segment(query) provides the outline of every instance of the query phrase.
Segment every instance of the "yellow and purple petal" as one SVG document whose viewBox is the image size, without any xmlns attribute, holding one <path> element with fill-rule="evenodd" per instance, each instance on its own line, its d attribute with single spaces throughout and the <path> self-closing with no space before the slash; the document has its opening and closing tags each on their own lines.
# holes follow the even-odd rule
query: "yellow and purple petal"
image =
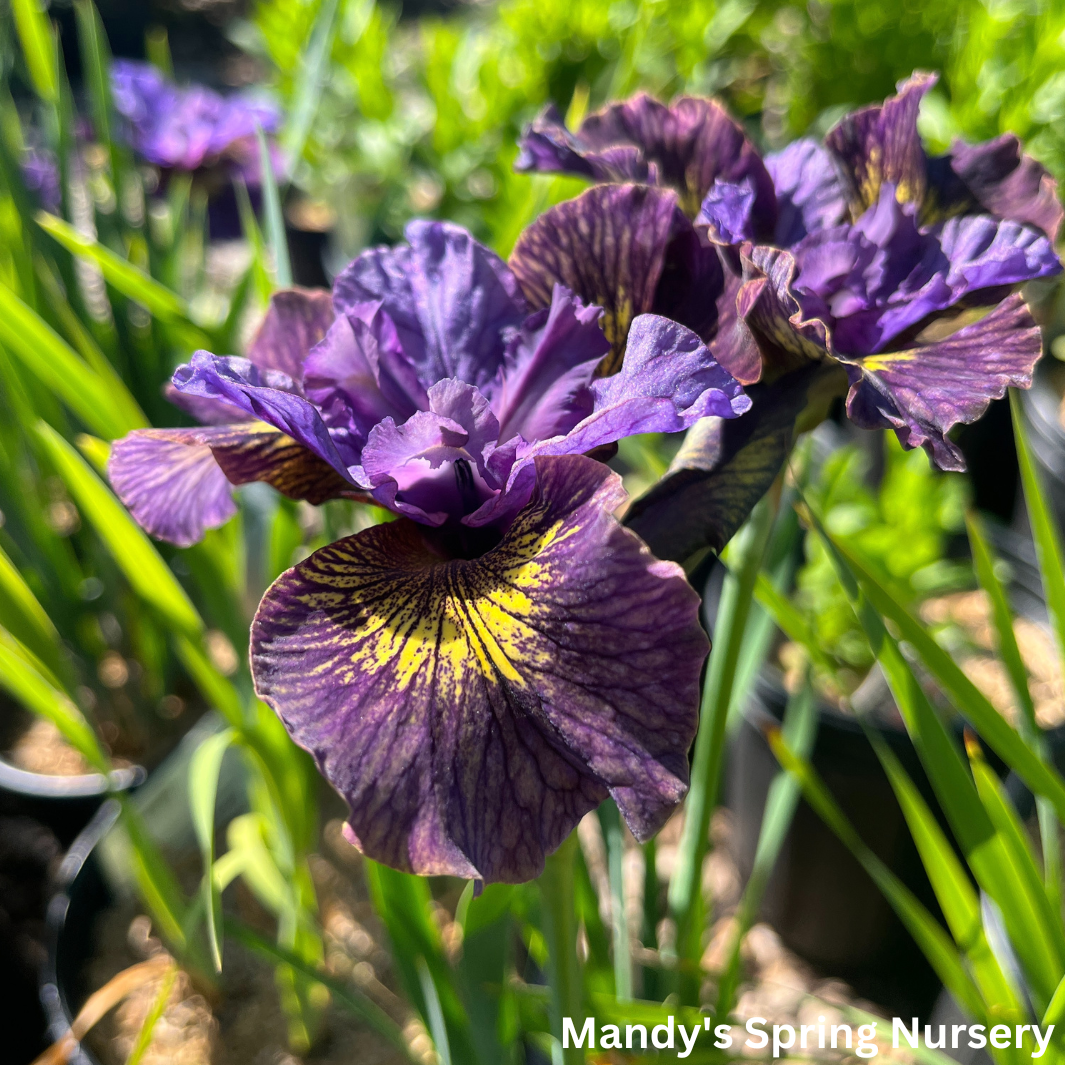
<svg viewBox="0 0 1065 1065">
<path fill-rule="evenodd" d="M 891 183 L 899 200 L 920 206 L 924 203 L 927 187 L 927 160 L 917 129 L 917 119 L 921 100 L 937 81 L 935 74 L 916 73 L 899 84 L 897 95 L 889 97 L 880 104 L 864 107 L 845 116 L 825 137 L 825 144 L 838 162 L 854 221 L 879 200 L 881 187 L 886 182 Z"/>
<path fill-rule="evenodd" d="M 699 675 L 709 645 L 697 619 L 698 599 L 675 564 L 656 561 L 637 537 L 610 517 L 621 496 L 619 479 L 594 460 L 571 456 L 538 459 L 536 493 L 496 547 L 474 560 L 448 558 L 417 524 L 403 520 L 371 529 L 322 549 L 278 579 L 263 599 L 252 628 L 252 667 L 258 694 L 278 713 L 294 740 L 313 754 L 325 776 L 349 803 L 348 836 L 366 855 L 404 871 L 510 882 L 531 880 L 584 814 L 612 794 L 637 839 L 646 839 L 662 825 L 687 791 L 687 751 L 696 731 Z"/>
<path fill-rule="evenodd" d="M 905 447 L 923 446 L 941 469 L 962 470 L 966 467 L 960 450 L 946 436 L 952 426 L 978 420 L 992 399 L 1002 398 L 1008 386 L 1029 388 L 1033 369 L 1043 350 L 1040 331 L 1020 294 L 1014 293 L 996 306 L 984 317 L 941 339 L 902 350 L 852 359 L 842 357 L 852 381 L 847 403 L 848 416 L 857 424 L 866 428 L 892 427 Z"/>
<path fill-rule="evenodd" d="M 630 184 L 598 186 L 550 209 L 525 230 L 511 254 L 510 265 L 530 305 L 536 309 L 550 306 L 556 284 L 561 284 L 588 303 L 603 308 L 602 328 L 612 348 L 600 372 L 612 373 L 620 366 L 630 325 L 638 314 L 653 312 L 673 315 L 708 339 L 718 319 L 716 301 L 723 284 L 722 270 L 714 250 L 700 248 L 694 229 L 678 207 L 675 193 L 669 190 Z"/>
<path fill-rule="evenodd" d="M 199 541 L 207 529 L 223 524 L 235 511 L 230 486 L 263 480 L 288 497 L 318 504 L 333 498 L 359 495 L 348 477 L 341 477 L 330 465 L 275 427 L 258 421 L 245 421 L 233 424 L 196 428 L 135 430 L 113 445 L 107 471 L 113 488 L 139 524 L 155 537 L 184 547 Z"/>
</svg>

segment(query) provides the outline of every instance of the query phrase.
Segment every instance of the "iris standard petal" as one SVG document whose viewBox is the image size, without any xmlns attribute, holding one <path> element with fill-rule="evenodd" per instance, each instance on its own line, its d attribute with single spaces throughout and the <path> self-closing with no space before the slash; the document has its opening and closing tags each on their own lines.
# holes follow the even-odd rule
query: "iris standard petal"
<svg viewBox="0 0 1065 1065">
<path fill-rule="evenodd" d="M 760 355 L 760 370 L 753 380 L 772 379 L 825 356 L 828 346 L 828 328 L 821 319 L 806 317 L 792 287 L 797 270 L 794 256 L 785 250 L 747 244 L 741 249 L 742 279 L 736 298 L 737 318 L 749 332 Z M 748 356 L 751 348 L 737 345 Z"/>
<path fill-rule="evenodd" d="M 957 140 L 946 158 L 952 176 L 958 180 L 935 183 L 935 174 L 945 174 L 944 168 L 937 167 L 933 174 L 933 192 L 938 202 L 933 205 L 946 213 L 957 210 L 959 204 L 1003 218 L 1035 226 L 1056 243 L 1065 211 L 1057 195 L 1057 183 L 1043 166 L 1022 152 L 1020 142 L 1014 134 L 1007 133 L 981 144 L 969 145 Z"/>
<path fill-rule="evenodd" d="M 335 317 L 330 291 L 322 289 L 292 288 L 275 292 L 271 297 L 266 315 L 247 351 L 248 359 L 261 369 L 282 371 L 296 382 L 302 381 L 304 361 L 309 351 L 324 338 Z"/>
<path fill-rule="evenodd" d="M 640 185 L 601 185 L 550 209 L 525 230 L 511 254 L 510 264 L 531 306 L 538 308 L 550 306 L 555 284 L 562 284 L 586 302 L 603 308 L 603 330 L 612 348 L 600 372 L 612 373 L 620 366 L 629 327 L 636 315 L 657 310 L 660 299 L 674 309 L 687 307 L 694 320 L 682 323 L 706 331 L 708 314 L 711 332 L 716 319 L 716 299 L 722 287 L 722 270 L 712 249 L 701 252 L 690 222 L 680 213 L 674 192 Z M 667 271 L 671 249 L 676 249 L 687 269 Z M 671 283 L 666 294 L 660 296 L 660 282 L 668 271 Z"/>
<path fill-rule="evenodd" d="M 648 181 L 650 174 L 648 165 L 639 148 L 622 146 L 596 151 L 585 146 L 565 128 L 564 121 L 556 106 L 551 104 L 526 129 L 519 141 L 520 153 L 513 166 L 519 172 L 557 172 L 586 177 L 597 182 Z"/>
<path fill-rule="evenodd" d="M 765 164 L 776 188 L 777 218 L 773 240 L 774 245 L 789 248 L 809 233 L 837 225 L 844 220 L 847 208 L 846 197 L 833 158 L 823 146 L 811 138 L 799 138 L 780 151 L 766 156 Z"/>
<path fill-rule="evenodd" d="M 698 599 L 676 565 L 655 561 L 641 541 L 609 516 L 621 497 L 619 478 L 594 460 L 576 456 L 538 460 L 536 494 L 495 549 L 474 560 L 449 560 L 409 521 L 381 525 L 324 548 L 277 580 L 262 601 L 252 628 L 252 667 L 258 694 L 278 713 L 294 740 L 313 754 L 324 774 L 349 803 L 348 837 L 368 856 L 405 871 L 520 883 L 533 877 L 581 818 L 611 793 L 637 838 L 646 839 L 662 825 L 688 788 L 687 751 L 696 731 L 699 673 L 709 645 L 697 621 Z"/>
<path fill-rule="evenodd" d="M 223 525 L 236 511 L 231 484 L 219 466 L 206 439 L 212 430 L 162 429 L 134 430 L 113 444 L 108 463 L 108 477 L 115 491 L 138 523 L 153 537 L 183 547 L 199 542 L 207 529 Z"/>
<path fill-rule="evenodd" d="M 260 370 L 247 359 L 235 356 L 219 357 L 204 351 L 197 351 L 190 363 L 176 370 L 173 380 L 175 387 L 184 394 L 225 401 L 246 411 L 252 417 L 266 422 L 292 438 L 332 467 L 342 479 L 350 480 L 346 469 L 358 461 L 358 451 L 342 432 L 330 433 L 315 406 L 295 392 L 292 380 L 280 371 Z"/>
<path fill-rule="evenodd" d="M 587 306 L 563 285 L 555 284 L 550 307 L 531 315 L 508 343 L 505 362 L 496 380 L 485 390 L 500 424 L 499 439 L 506 442 L 519 433 L 527 442 L 567 432 L 592 411 L 592 394 L 588 387 L 601 360 L 611 347 L 598 323 L 602 313 L 598 306 Z"/>
<path fill-rule="evenodd" d="M 697 335 L 680 324 L 656 315 L 641 315 L 634 319 L 622 369 L 610 377 L 596 379 L 592 384 L 593 412 L 564 437 L 532 444 L 525 453 L 519 447 L 519 459 L 527 455 L 584 453 L 634 434 L 652 432 L 679 432 L 708 416 L 736 418 L 750 408 L 750 401 L 737 381 L 718 365 Z"/>
<path fill-rule="evenodd" d="M 389 417 L 373 428 L 362 454 L 362 466 L 352 471 L 358 481 L 372 487 L 374 498 L 392 510 L 429 525 L 438 525 L 474 512 L 498 493 L 499 486 L 486 464 L 498 438 L 499 426 L 486 398 L 474 387 L 451 378 L 434 384 L 428 391 L 429 411 L 419 411 L 398 426 Z"/>
<path fill-rule="evenodd" d="M 528 311 L 514 276 L 503 261 L 459 226 L 442 222 L 413 221 L 406 228 L 407 244 L 392 248 L 382 247 L 365 251 L 337 276 L 332 294 L 337 312 L 360 318 L 383 309 L 394 323 L 400 345 L 425 389 L 438 380 L 454 377 L 480 387 L 493 379 L 504 358 L 503 329 L 520 326 Z"/>
<path fill-rule="evenodd" d="M 325 337 L 310 353 L 305 361 L 303 382 L 305 394 L 320 410 L 327 425 L 348 425 L 360 443 L 364 442 L 373 426 L 386 417 L 402 422 L 416 411 L 428 409 L 427 393 L 400 348 L 394 324 L 386 313 L 379 308 L 361 318 L 341 315 L 336 318 Z"/>
<path fill-rule="evenodd" d="M 993 399 L 1002 398 L 1008 386 L 1030 387 L 1032 370 L 1042 351 L 1041 334 L 1021 295 L 1014 293 L 983 318 L 960 329 L 944 339 L 907 350 L 851 359 L 843 358 L 852 381 L 846 408 L 851 419 L 864 428 L 892 427 L 905 447 L 924 446 L 940 469 L 959 470 L 966 468 L 960 451 L 945 435 L 953 425 L 977 420 Z"/>
<path fill-rule="evenodd" d="M 546 112 L 523 134 L 518 169 L 554 170 L 583 175 L 597 181 L 637 181 L 668 186 L 676 190 L 687 216 L 693 217 L 716 179 L 737 183 L 749 180 L 758 202 L 758 217 L 767 219 L 768 231 L 758 233 L 763 238 L 772 233 L 775 216 L 775 199 L 772 182 L 760 156 L 742 128 L 715 99 L 683 96 L 666 105 L 642 92 L 625 101 L 614 103 L 586 117 L 575 135 L 566 131 L 556 108 Z"/>
<path fill-rule="evenodd" d="M 837 161 L 850 204 L 852 218 L 856 219 L 879 199 L 881 185 L 885 182 L 893 183 L 899 201 L 922 205 L 927 187 L 927 160 L 917 129 L 917 118 L 921 100 L 938 79 L 932 74 L 916 73 L 898 85 L 898 93 L 879 104 L 864 107 L 845 116 L 825 137 L 825 144 Z"/>
</svg>

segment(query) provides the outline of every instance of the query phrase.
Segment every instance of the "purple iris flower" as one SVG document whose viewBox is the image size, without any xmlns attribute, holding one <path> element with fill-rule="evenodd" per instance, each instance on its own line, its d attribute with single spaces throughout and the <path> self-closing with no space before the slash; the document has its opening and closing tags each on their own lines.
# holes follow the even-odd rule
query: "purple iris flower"
<svg viewBox="0 0 1065 1065">
<path fill-rule="evenodd" d="M 191 172 L 220 163 L 237 168 L 251 185 L 260 184 L 260 164 L 255 132 L 258 125 L 267 134 L 275 133 L 280 125 L 280 112 L 273 104 L 241 94 L 225 97 L 201 85 L 178 87 L 151 64 L 127 60 L 116 60 L 111 67 L 112 93 L 116 109 L 125 121 L 127 135 L 132 148 L 147 161 L 161 167 Z M 282 169 L 279 158 L 274 160 L 275 171 Z"/>
<path fill-rule="evenodd" d="M 768 210 L 774 202 L 774 188 L 763 161 L 742 127 L 717 100 L 682 95 L 667 105 L 642 92 L 628 100 L 612 104 L 587 116 L 575 133 L 568 132 L 557 109 L 551 105 L 525 130 L 520 142 L 521 151 L 515 166 L 519 171 L 562 172 L 586 177 L 594 181 L 614 183 L 632 181 L 675 189 L 688 216 L 693 218 L 716 179 L 736 184 L 748 181 L 759 204 Z"/>
<path fill-rule="evenodd" d="M 637 838 L 647 838 L 662 825 L 687 788 L 687 750 L 696 730 L 699 671 L 709 646 L 697 620 L 697 600 L 677 565 L 659 561 L 611 516 L 623 497 L 618 477 L 589 455 L 631 433 L 681 431 L 705 416 L 733 419 L 750 403 L 693 332 L 661 316 L 642 314 L 631 322 L 623 365 L 614 376 L 596 376 L 610 345 L 600 325 L 601 312 L 555 284 L 549 306 L 531 311 L 508 265 L 455 225 L 415 221 L 407 228 L 407 245 L 366 251 L 337 277 L 332 296 L 331 325 L 316 344 L 325 315 L 307 314 L 307 294 L 279 294 L 247 359 L 198 353 L 174 375 L 175 399 L 228 424 L 194 430 L 140 430 L 114 445 L 111 481 L 139 521 L 158 536 L 178 530 L 184 541 L 218 519 L 224 479 L 267 479 L 289 494 L 372 498 L 401 517 L 324 548 L 280 577 L 264 597 L 252 628 L 251 653 L 255 686 L 350 804 L 349 838 L 369 856 L 408 871 L 509 881 L 533 878 L 583 814 L 612 794 Z M 187 489 L 175 483 L 195 467 L 215 500 L 190 519 Z M 303 464 L 282 476 L 273 465 L 276 452 Z"/>
<path fill-rule="evenodd" d="M 716 243 L 737 249 L 743 275 L 736 302 L 742 325 L 714 349 L 719 360 L 742 382 L 769 381 L 812 360 L 841 366 L 846 372 L 848 415 L 861 427 L 894 429 L 905 447 L 924 446 L 941 469 L 964 469 L 961 453 L 946 435 L 952 425 L 973 421 L 1010 386 L 1027 387 L 1041 351 L 1041 334 L 1015 286 L 1062 270 L 1052 244 L 1063 216 L 1052 179 L 1038 163 L 1023 155 L 1011 134 L 977 146 L 956 144 L 947 157 L 928 158 L 917 133 L 918 106 L 935 77 L 919 74 L 900 84 L 899 95 L 846 117 L 827 135 L 824 146 L 802 139 L 766 161 L 777 191 L 772 242 L 758 238 L 768 228 L 747 183 L 714 182 L 696 223 Z"/>
</svg>

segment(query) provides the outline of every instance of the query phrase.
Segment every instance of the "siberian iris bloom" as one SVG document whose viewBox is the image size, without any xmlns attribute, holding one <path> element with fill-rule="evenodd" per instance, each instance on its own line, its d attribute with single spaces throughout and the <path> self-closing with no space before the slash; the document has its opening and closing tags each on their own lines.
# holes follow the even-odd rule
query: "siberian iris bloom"
<svg viewBox="0 0 1065 1065">
<path fill-rule="evenodd" d="M 334 320 L 297 366 L 267 365 L 255 344 L 246 359 L 199 353 L 173 376 L 181 400 L 257 420 L 198 430 L 139 430 L 115 445 L 111 481 L 134 514 L 158 535 L 178 506 L 167 472 L 213 461 L 224 474 L 271 476 L 270 451 L 256 452 L 255 433 L 274 434 L 322 474 L 315 487 L 375 500 L 399 518 L 323 548 L 278 578 L 261 603 L 252 627 L 251 652 L 255 687 L 350 805 L 348 836 L 365 854 L 402 870 L 501 881 L 531 879 L 583 815 L 612 794 L 636 837 L 646 839 L 661 826 L 687 790 L 687 751 L 696 731 L 699 673 L 709 645 L 697 621 L 698 598 L 676 565 L 658 560 L 611 516 L 624 497 L 617 476 L 590 455 L 632 433 L 681 430 L 708 415 L 734 419 L 749 401 L 694 333 L 662 316 L 638 315 L 631 324 L 623 365 L 614 376 L 596 376 L 610 345 L 599 324 L 601 312 L 557 284 L 548 307 L 531 311 L 506 263 L 452 224 L 413 222 L 407 229 L 407 245 L 366 251 L 337 277 L 332 296 Z M 288 350 L 303 348 L 310 334 L 305 330 Z"/>
<path fill-rule="evenodd" d="M 258 184 L 261 176 L 259 151 L 256 140 L 256 126 L 268 134 L 275 133 L 280 126 L 280 112 L 275 106 L 260 99 L 240 94 L 225 97 L 203 85 L 177 86 L 151 64 L 127 60 L 116 60 L 111 67 L 112 93 L 116 109 L 124 120 L 129 145 L 147 161 L 162 168 L 191 172 L 217 165 L 236 168 L 249 184 Z"/>
<path fill-rule="evenodd" d="M 953 425 L 973 421 L 1010 386 L 1027 387 L 1041 351 L 1041 335 L 1017 286 L 1062 270 L 1052 245 L 1063 217 L 1052 179 L 1038 163 L 1024 156 L 1012 134 L 975 147 L 957 143 L 947 157 L 928 158 L 917 131 L 918 104 L 935 80 L 931 75 L 916 75 L 900 85 L 899 95 L 845 117 L 827 136 L 823 145 L 801 140 L 767 160 L 777 191 L 773 243 L 759 237 L 769 226 L 748 183 L 714 182 L 698 218 L 712 240 L 737 247 L 744 274 L 736 305 L 749 334 L 716 354 L 744 382 L 770 378 L 814 360 L 841 367 L 846 375 L 847 413 L 861 427 L 894 429 L 905 447 L 923 446 L 941 469 L 964 470 L 962 454 L 946 435 Z"/>
<path fill-rule="evenodd" d="M 1039 332 L 1018 290 L 1020 284 L 1061 270 L 1052 245 L 1063 217 L 1053 180 L 1008 134 L 980 146 L 957 143 L 945 157 L 927 156 L 916 123 L 920 100 L 935 81 L 925 74 L 901 84 L 898 96 L 845 117 L 821 143 L 804 138 L 763 160 L 717 104 L 683 98 L 668 107 L 641 96 L 591 115 L 572 135 L 549 113 L 526 130 L 518 165 L 524 169 L 561 170 L 607 183 L 634 179 L 675 189 L 690 215 L 695 196 L 703 196 L 694 227 L 719 254 L 724 283 L 703 289 L 704 301 L 716 298 L 718 311 L 714 334 L 705 336 L 717 361 L 750 389 L 752 414 L 734 423 L 709 418 L 690 433 L 667 478 L 634 504 L 626 520 L 662 557 L 682 559 L 702 546 L 721 548 L 776 476 L 798 431 L 816 425 L 836 396 L 846 395 L 849 418 L 865 428 L 891 427 L 906 447 L 923 446 L 942 469 L 963 469 L 963 456 L 947 435 L 954 424 L 974 421 L 1009 385 L 1027 386 L 1042 348 Z M 603 184 L 571 202 L 603 195 Z M 628 232 L 624 218 L 614 217 L 613 227 Z M 699 305 L 697 285 L 687 304 Z"/>
<path fill-rule="evenodd" d="M 773 184 L 759 154 L 739 123 L 715 100 L 683 96 L 666 105 L 643 93 L 587 116 L 574 134 L 567 131 L 555 107 L 550 107 L 523 132 L 518 171 L 561 172 L 588 178 L 598 184 L 574 199 L 551 208 L 525 230 L 509 259 L 529 300 L 543 306 L 555 282 L 566 284 L 578 295 L 605 308 L 605 328 L 615 347 L 605 371 L 616 368 L 629 323 L 641 312 L 660 313 L 689 327 L 708 343 L 732 328 L 737 281 L 724 269 L 717 251 L 697 235 L 692 222 L 715 180 L 749 184 L 768 205 L 774 196 Z"/>
</svg>

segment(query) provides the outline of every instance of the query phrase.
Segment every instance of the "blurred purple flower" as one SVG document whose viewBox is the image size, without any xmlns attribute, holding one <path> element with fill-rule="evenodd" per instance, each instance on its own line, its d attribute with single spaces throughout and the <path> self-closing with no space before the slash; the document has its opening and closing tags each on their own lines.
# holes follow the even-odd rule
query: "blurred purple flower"
<svg viewBox="0 0 1065 1065">
<path fill-rule="evenodd" d="M 61 179 L 58 166 L 52 153 L 44 149 L 29 147 L 23 153 L 20 165 L 23 180 L 27 189 L 37 200 L 41 207 L 50 212 L 55 213 L 60 209 L 62 195 L 61 190 Z"/>
<path fill-rule="evenodd" d="M 609 515 L 623 497 L 617 477 L 587 455 L 633 433 L 678 431 L 709 415 L 731 420 L 747 409 L 749 400 L 691 330 L 653 313 L 633 318 L 620 371 L 596 376 L 610 345 L 599 323 L 601 312 L 554 283 L 548 306 L 531 311 L 508 265 L 455 225 L 414 221 L 403 246 L 366 251 L 338 276 L 331 298 L 335 317 L 319 343 L 324 316 L 297 335 L 281 316 L 281 296 L 301 307 L 308 297 L 281 293 L 247 360 L 200 352 L 174 375 L 175 398 L 200 415 L 229 418 L 229 424 L 197 430 L 141 430 L 116 443 L 111 459 L 112 483 L 139 521 L 157 536 L 179 531 L 185 543 L 226 516 L 213 503 L 189 519 L 189 489 L 174 485 L 194 465 L 217 491 L 228 480 L 266 479 L 294 496 L 354 495 L 375 500 L 402 517 L 322 549 L 278 579 L 261 604 L 252 631 L 252 663 L 257 688 L 350 804 L 349 836 L 366 854 L 404 870 L 510 881 L 530 879 L 585 812 L 611 793 L 639 839 L 662 825 L 687 787 L 687 749 L 695 733 L 698 675 L 707 646 L 681 569 L 658 561 Z M 278 449 L 305 474 L 299 490 L 274 465 Z"/>
<path fill-rule="evenodd" d="M 112 93 L 116 109 L 124 120 L 130 145 L 144 159 L 158 166 L 191 172 L 218 163 L 236 167 L 250 185 L 260 182 L 260 164 L 255 132 L 257 124 L 267 134 L 276 133 L 280 125 L 280 112 L 272 103 L 240 94 L 225 97 L 202 85 L 179 87 L 169 80 L 153 65 L 129 60 L 116 60 L 112 66 Z M 283 168 L 278 155 L 273 161 L 276 171 Z"/>
</svg>

